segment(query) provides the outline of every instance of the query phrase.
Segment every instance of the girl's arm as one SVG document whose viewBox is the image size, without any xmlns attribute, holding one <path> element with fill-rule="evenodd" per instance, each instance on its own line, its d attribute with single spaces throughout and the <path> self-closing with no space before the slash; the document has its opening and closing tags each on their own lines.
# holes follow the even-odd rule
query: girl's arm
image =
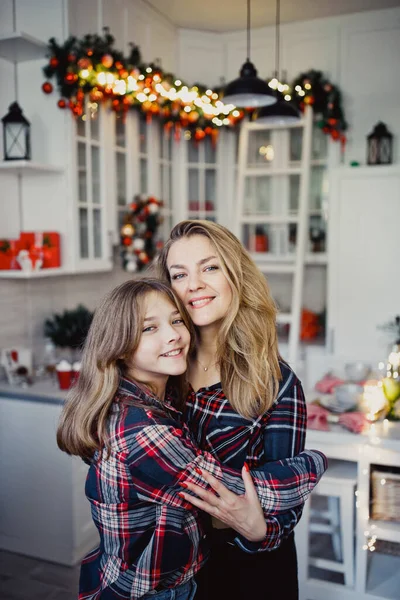
<svg viewBox="0 0 400 600">
<path fill-rule="evenodd" d="M 197 485 L 203 492 L 213 490 L 202 473 L 210 473 L 220 484 L 224 483 L 228 490 L 239 496 L 245 494 L 245 486 L 240 472 L 227 467 L 218 462 L 210 453 L 200 451 L 195 444 L 186 426 L 182 428 L 173 420 L 152 417 L 141 429 L 132 432 L 132 440 L 127 440 L 130 451 L 127 459 L 139 496 L 145 500 L 187 507 L 187 502 L 177 494 L 182 488 Z M 269 465 L 264 470 L 252 472 L 253 477 L 262 508 L 265 513 L 272 516 L 283 513 L 302 504 L 321 477 L 326 468 L 325 457 L 316 451 L 307 451 L 292 459 L 284 459 Z"/>
</svg>

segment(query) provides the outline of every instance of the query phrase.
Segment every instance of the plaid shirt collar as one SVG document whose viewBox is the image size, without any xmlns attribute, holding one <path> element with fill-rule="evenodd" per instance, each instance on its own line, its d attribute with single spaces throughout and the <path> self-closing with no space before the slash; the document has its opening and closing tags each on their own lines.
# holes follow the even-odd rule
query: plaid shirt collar
<svg viewBox="0 0 400 600">
<path fill-rule="evenodd" d="M 121 400 L 125 397 L 129 397 L 144 404 L 155 407 L 162 410 L 167 410 L 180 420 L 182 413 L 173 404 L 173 395 L 167 384 L 165 395 L 165 399 L 162 403 L 148 387 L 143 384 L 140 386 L 134 381 L 126 377 L 121 377 L 120 380 L 118 390 L 116 396 L 116 401 Z"/>
</svg>

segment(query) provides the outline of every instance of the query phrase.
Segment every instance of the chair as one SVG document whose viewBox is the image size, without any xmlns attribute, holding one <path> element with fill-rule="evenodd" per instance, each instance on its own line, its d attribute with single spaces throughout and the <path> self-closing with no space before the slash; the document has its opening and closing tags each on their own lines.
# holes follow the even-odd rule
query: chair
<svg viewBox="0 0 400 600">
<path fill-rule="evenodd" d="M 355 517 L 354 504 L 357 479 L 357 468 L 354 463 L 335 460 L 330 460 L 328 470 L 311 494 L 311 498 L 305 505 L 302 518 L 296 529 L 296 541 L 299 565 L 300 593 L 300 598 L 307 598 L 306 592 L 310 566 L 330 571 L 343 573 L 345 587 L 354 587 L 354 547 Z M 335 560 L 311 557 L 309 555 L 309 533 L 323 533 L 331 535 Z M 328 497 L 328 510 L 317 510 L 312 500 L 318 495 Z M 314 520 L 317 516 L 325 521 L 324 523 Z"/>
</svg>

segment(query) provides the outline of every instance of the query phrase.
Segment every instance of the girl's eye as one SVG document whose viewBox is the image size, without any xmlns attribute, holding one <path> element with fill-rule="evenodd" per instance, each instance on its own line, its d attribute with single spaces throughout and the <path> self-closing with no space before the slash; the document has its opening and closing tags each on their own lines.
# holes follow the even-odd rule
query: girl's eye
<svg viewBox="0 0 400 600">
<path fill-rule="evenodd" d="M 145 328 L 142 331 L 142 333 L 149 332 L 149 331 L 153 331 L 155 328 L 155 326 L 149 326 Z"/>
<path fill-rule="evenodd" d="M 183 324 L 183 319 L 179 318 L 178 318 L 174 320 L 173 323 L 175 325 Z"/>
<path fill-rule="evenodd" d="M 171 276 L 171 280 L 176 280 L 180 279 L 185 275 L 181 273 L 176 273 L 178 274 L 175 274 Z"/>
<path fill-rule="evenodd" d="M 205 271 L 210 271 L 219 269 L 217 265 L 210 265 L 205 268 Z"/>
</svg>

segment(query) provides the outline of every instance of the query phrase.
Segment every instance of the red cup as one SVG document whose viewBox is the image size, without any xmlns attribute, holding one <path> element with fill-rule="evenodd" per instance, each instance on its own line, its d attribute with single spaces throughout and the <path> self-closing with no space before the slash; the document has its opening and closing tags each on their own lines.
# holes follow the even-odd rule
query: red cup
<svg viewBox="0 0 400 600">
<path fill-rule="evenodd" d="M 79 377 L 80 373 L 79 371 L 73 371 L 75 370 L 71 371 L 71 386 L 76 384 L 77 381 Z"/>
<path fill-rule="evenodd" d="M 57 375 L 60 389 L 63 390 L 69 390 L 71 386 L 72 382 L 72 370 L 70 371 L 58 371 L 57 369 Z"/>
</svg>

